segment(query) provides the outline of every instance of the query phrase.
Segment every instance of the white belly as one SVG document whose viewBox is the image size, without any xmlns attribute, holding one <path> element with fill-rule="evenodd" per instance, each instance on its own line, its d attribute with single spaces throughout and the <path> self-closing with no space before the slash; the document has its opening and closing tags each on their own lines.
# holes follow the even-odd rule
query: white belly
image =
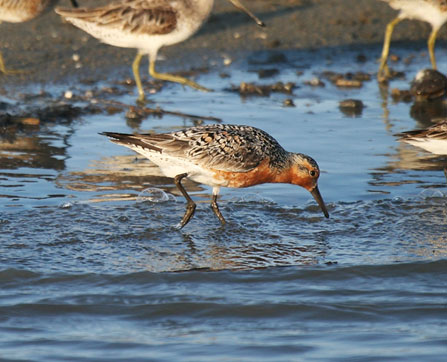
<svg viewBox="0 0 447 362">
<path fill-rule="evenodd" d="M 104 43 L 118 47 L 139 49 L 143 53 L 150 53 L 156 51 L 162 47 L 172 45 L 183 41 L 196 32 L 198 28 L 193 28 L 180 25 L 171 32 L 166 34 L 155 35 L 147 34 L 141 34 L 133 33 L 116 28 L 104 26 L 99 26 L 95 24 L 74 18 L 67 17 L 67 20 L 73 24 Z"/>
<path fill-rule="evenodd" d="M 188 178 L 196 182 L 214 187 L 221 186 L 227 186 L 229 181 L 215 178 L 214 172 L 211 171 L 185 159 L 171 156 L 150 151 L 137 146 L 133 146 L 132 149 L 149 159 L 158 166 L 163 174 L 168 177 L 173 178 L 180 174 L 187 173 L 187 179 Z"/>
<path fill-rule="evenodd" d="M 419 138 L 421 139 L 413 139 L 405 140 L 405 143 L 406 142 L 417 147 L 419 147 L 425 150 L 434 154 L 441 155 L 447 155 L 447 140 L 435 139 L 425 139 Z"/>
</svg>

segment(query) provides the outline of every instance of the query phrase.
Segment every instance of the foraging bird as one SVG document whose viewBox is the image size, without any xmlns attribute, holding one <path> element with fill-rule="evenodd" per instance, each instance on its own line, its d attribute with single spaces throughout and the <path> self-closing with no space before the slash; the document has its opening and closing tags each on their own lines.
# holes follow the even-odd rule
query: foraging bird
<svg viewBox="0 0 447 362">
<path fill-rule="evenodd" d="M 197 32 L 208 17 L 212 9 L 214 0 L 121 0 L 105 6 L 92 9 L 68 9 L 56 8 L 56 12 L 77 27 L 103 42 L 117 47 L 136 48 L 138 52 L 132 66 L 134 76 L 138 90 L 140 101 L 144 100 L 144 92 L 139 74 L 139 66 L 142 57 L 147 54 L 149 58 L 149 74 L 154 78 L 179 83 L 203 91 L 208 91 L 208 89 L 184 77 L 165 73 L 158 73 L 155 69 L 155 65 L 157 54 L 160 48 L 182 42 Z M 234 5 L 254 19 L 259 26 L 265 26 L 260 20 L 241 4 L 239 0 L 228 0 Z"/>
<path fill-rule="evenodd" d="M 432 27 L 432 30 L 428 40 L 428 47 L 430 59 L 433 69 L 437 70 L 434 48 L 436 37 L 439 30 L 447 20 L 447 0 L 380 0 L 388 3 L 393 8 L 400 11 L 396 18 L 391 21 L 387 26 L 384 41 L 378 74 L 379 81 L 383 81 L 390 77 L 390 73 L 387 64 L 387 59 L 389 54 L 389 50 L 392 32 L 397 24 L 404 19 L 414 19 L 424 21 L 430 23 Z"/>
<path fill-rule="evenodd" d="M 208 185 L 213 187 L 211 206 L 215 214 L 224 225 L 225 221 L 217 205 L 217 197 L 222 186 L 237 188 L 247 187 L 264 183 L 288 183 L 301 186 L 309 191 L 316 200 L 326 217 L 329 215 L 317 185 L 320 172 L 318 165 L 311 157 L 300 153 L 293 153 L 285 151 L 275 139 L 262 130 L 249 126 L 216 124 L 189 128 L 175 132 L 160 134 L 125 134 L 109 132 L 102 133 L 113 142 L 131 149 L 143 155 L 159 166 L 163 174 L 169 177 L 173 177 L 176 185 L 187 201 L 187 208 L 185 214 L 180 223 L 180 228 L 184 227 L 190 220 L 194 213 L 196 206 L 184 188 L 181 182 L 183 178 L 188 178 L 196 182 Z"/>
<path fill-rule="evenodd" d="M 49 10 L 55 1 L 49 0 L 0 0 L 0 24 L 3 20 L 5 22 L 18 23 L 25 22 L 35 18 L 43 14 L 44 12 Z M 17 73 L 17 71 L 5 69 L 6 68 L 1 52 L 0 55 L 0 73 L 7 74 L 12 74 Z M 71 0 L 72 6 L 77 7 L 78 5 L 75 0 Z"/>
</svg>

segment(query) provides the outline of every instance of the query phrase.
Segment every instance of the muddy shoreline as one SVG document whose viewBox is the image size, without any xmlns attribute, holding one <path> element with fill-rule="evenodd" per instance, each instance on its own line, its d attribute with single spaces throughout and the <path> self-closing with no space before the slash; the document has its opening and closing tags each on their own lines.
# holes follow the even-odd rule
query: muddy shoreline
<svg viewBox="0 0 447 362">
<path fill-rule="evenodd" d="M 313 50 L 344 46 L 353 47 L 361 51 L 375 45 L 379 51 L 386 25 L 397 13 L 379 0 L 274 0 L 245 0 L 245 4 L 267 24 L 267 29 L 260 28 L 226 1 L 216 1 L 213 12 L 209 20 L 196 35 L 184 42 L 161 50 L 160 55 L 166 60 L 158 62 L 159 68 L 178 71 L 204 67 L 223 67 L 226 62 L 243 58 L 257 51 L 278 51 L 292 49 Z M 112 47 L 100 42 L 64 21 L 52 11 L 39 18 L 23 24 L 1 23 L 0 28 L 0 45 L 7 66 L 26 71 L 19 75 L 0 77 L 0 89 L 4 87 L 4 92 L 24 84 L 53 82 L 67 84 L 87 78 L 92 82 L 119 77 L 131 77 L 130 65 L 135 55 L 135 50 Z M 416 21 L 403 21 L 396 30 L 392 41 L 418 48 L 424 47 L 430 30 L 430 25 Z M 81 0 L 79 5 L 90 7 L 106 1 Z M 445 31 L 440 31 L 437 48 L 441 49 L 446 37 Z M 61 1 L 59 5 L 68 6 L 69 1 Z M 379 52 L 367 56 L 379 57 Z"/>
</svg>

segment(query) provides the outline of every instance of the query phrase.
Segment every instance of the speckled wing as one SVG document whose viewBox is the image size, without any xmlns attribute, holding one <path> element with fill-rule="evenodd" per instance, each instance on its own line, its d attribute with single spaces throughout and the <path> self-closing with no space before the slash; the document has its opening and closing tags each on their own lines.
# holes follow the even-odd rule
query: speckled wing
<svg viewBox="0 0 447 362">
<path fill-rule="evenodd" d="M 401 137 L 402 140 L 411 139 L 423 138 L 432 139 L 447 140 L 447 120 L 434 125 L 424 130 L 415 130 L 403 132 L 395 135 Z"/>
<path fill-rule="evenodd" d="M 145 1 L 126 0 L 101 7 L 90 9 L 83 8 L 77 9 L 56 8 L 55 11 L 60 15 L 66 18 L 73 18 L 92 23 L 98 26 L 104 26 L 130 32 L 136 34 L 142 34 L 157 35 L 170 33 L 176 26 L 177 19 L 175 10 L 166 1 L 162 0 Z"/>
<path fill-rule="evenodd" d="M 181 158 L 185 158 L 201 166 L 214 169 L 235 172 L 246 172 L 253 169 L 266 159 L 272 163 L 286 159 L 286 151 L 280 146 L 276 140 L 262 130 L 247 126 L 225 125 L 211 125 L 190 128 L 169 134 L 153 135 L 146 135 L 144 141 L 162 149 L 163 153 Z"/>
</svg>

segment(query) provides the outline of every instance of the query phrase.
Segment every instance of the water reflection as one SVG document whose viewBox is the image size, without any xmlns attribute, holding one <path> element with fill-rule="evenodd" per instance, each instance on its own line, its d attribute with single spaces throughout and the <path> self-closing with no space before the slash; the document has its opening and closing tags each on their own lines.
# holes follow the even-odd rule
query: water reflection
<svg viewBox="0 0 447 362">
<path fill-rule="evenodd" d="M 69 141 L 75 131 L 71 124 L 73 118 L 79 114 L 78 109 L 65 103 L 55 102 L 45 93 L 40 93 L 32 97 L 22 96 L 27 102 L 14 102 L 10 100 L 2 103 L 2 112 L 0 116 L 0 159 L 1 169 L 0 174 L 4 177 L 0 178 L 0 198 L 6 198 L 11 200 L 32 199 L 37 200 L 65 196 L 60 191 L 53 188 L 52 183 L 57 174 L 63 172 L 66 168 L 66 162 L 70 157 L 68 150 L 70 146 Z"/>
<path fill-rule="evenodd" d="M 141 192 L 152 186 L 174 195 L 181 195 L 173 183 L 171 178 L 165 177 L 157 166 L 145 158 L 130 155 L 128 156 L 119 156 L 105 157 L 100 160 L 92 160 L 90 166 L 84 170 L 68 172 L 60 174 L 55 181 L 57 185 L 66 189 L 74 191 L 81 191 L 97 193 L 88 200 L 94 202 L 124 200 L 137 200 L 141 199 Z M 196 192 L 204 190 L 201 186 L 191 181 L 187 180 L 183 183 L 188 191 Z"/>
<path fill-rule="evenodd" d="M 22 168 L 33 168 L 48 169 L 60 171 L 65 169 L 65 159 L 68 157 L 67 152 L 69 134 L 62 136 L 53 132 L 43 134 L 37 131 L 21 131 L 14 133 L 6 133 L 0 136 L 0 162 L 3 169 L 10 169 L 14 170 Z M 60 137 L 58 144 L 63 144 L 60 146 L 56 146 L 53 141 Z"/>
</svg>

